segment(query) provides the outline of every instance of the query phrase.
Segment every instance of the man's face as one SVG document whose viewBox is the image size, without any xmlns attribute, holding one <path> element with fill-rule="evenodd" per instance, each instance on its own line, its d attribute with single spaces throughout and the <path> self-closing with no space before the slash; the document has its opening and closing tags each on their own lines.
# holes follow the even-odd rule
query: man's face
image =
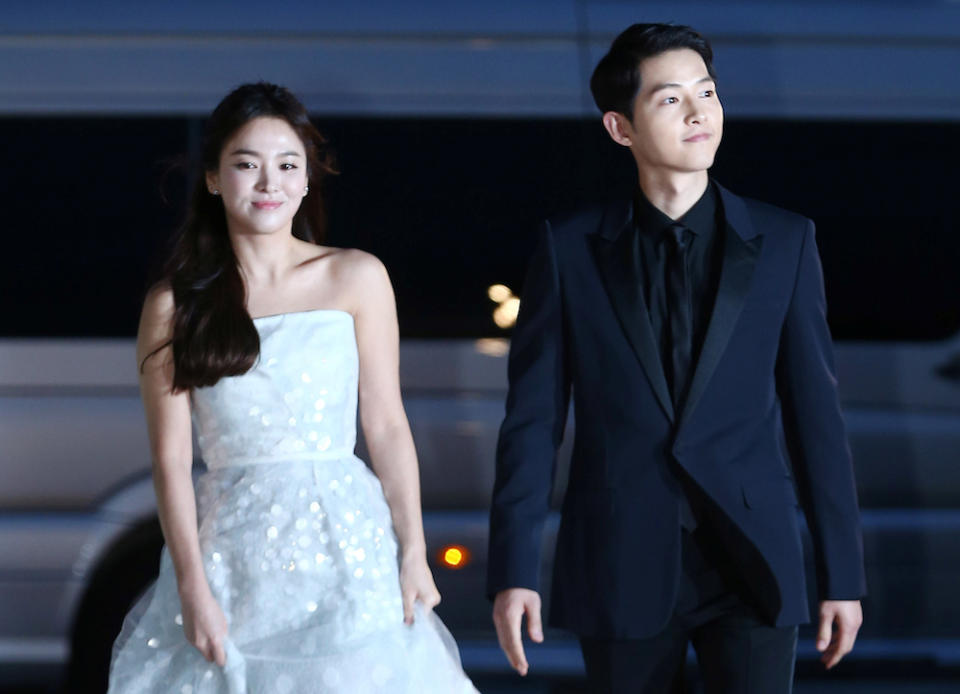
<svg viewBox="0 0 960 694">
<path fill-rule="evenodd" d="M 640 65 L 641 87 L 635 100 L 633 121 L 624 129 L 630 140 L 630 147 L 640 169 L 682 173 L 705 171 L 711 166 L 722 136 L 723 110 L 716 92 L 716 86 L 699 54 L 690 49 L 675 49 L 644 60 Z"/>
</svg>

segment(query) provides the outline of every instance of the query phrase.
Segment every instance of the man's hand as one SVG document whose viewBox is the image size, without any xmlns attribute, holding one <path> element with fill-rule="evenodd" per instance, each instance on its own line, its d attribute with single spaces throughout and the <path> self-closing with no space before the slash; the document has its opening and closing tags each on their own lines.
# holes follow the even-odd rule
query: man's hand
<svg viewBox="0 0 960 694">
<path fill-rule="evenodd" d="M 529 667 L 524 652 L 521 636 L 521 619 L 526 614 L 529 637 L 536 643 L 541 643 L 543 639 L 541 616 L 541 598 L 537 592 L 523 588 L 511 588 L 498 592 L 495 598 L 493 610 L 493 618 L 500 646 L 511 665 L 522 676 L 526 676 Z"/>
<path fill-rule="evenodd" d="M 820 620 L 816 643 L 816 649 L 822 653 L 821 660 L 828 670 L 836 665 L 844 656 L 852 650 L 860 627 L 862 623 L 862 609 L 859 601 L 826 600 L 821 602 L 819 612 Z"/>
</svg>

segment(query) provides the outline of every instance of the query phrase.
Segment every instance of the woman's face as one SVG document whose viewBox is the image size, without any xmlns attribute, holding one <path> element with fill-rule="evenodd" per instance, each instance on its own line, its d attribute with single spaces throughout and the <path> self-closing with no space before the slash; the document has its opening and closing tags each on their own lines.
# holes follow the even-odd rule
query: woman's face
<svg viewBox="0 0 960 694">
<path fill-rule="evenodd" d="M 291 230 L 293 219 L 306 192 L 308 178 L 305 147 L 295 131 L 284 119 L 273 117 L 258 117 L 249 121 L 228 139 L 221 151 L 218 170 L 207 173 L 206 182 L 211 194 L 219 194 L 222 199 L 230 233 L 267 234 Z"/>
</svg>

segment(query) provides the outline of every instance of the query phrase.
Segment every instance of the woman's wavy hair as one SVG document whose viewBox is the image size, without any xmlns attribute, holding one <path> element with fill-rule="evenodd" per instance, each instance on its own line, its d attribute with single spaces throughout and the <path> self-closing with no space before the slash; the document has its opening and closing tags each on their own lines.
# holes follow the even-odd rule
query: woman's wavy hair
<svg viewBox="0 0 960 694">
<path fill-rule="evenodd" d="M 246 308 L 246 291 L 229 236 L 222 199 L 208 192 L 204 174 L 218 170 L 223 147 L 240 128 L 257 117 L 283 118 L 297 134 L 305 147 L 309 191 L 302 201 L 292 223 L 292 232 L 298 239 L 320 244 L 326 225 L 320 186 L 327 175 L 336 173 L 333 157 L 326 140 L 311 122 L 305 108 L 288 89 L 273 84 L 258 82 L 240 86 L 228 94 L 218 105 L 205 125 L 201 166 L 184 221 L 162 272 L 161 284 L 171 287 L 175 306 L 171 340 L 160 348 L 172 345 L 174 366 L 173 389 L 179 391 L 215 384 L 222 377 L 243 374 L 257 362 L 260 349 L 259 335 Z"/>
</svg>

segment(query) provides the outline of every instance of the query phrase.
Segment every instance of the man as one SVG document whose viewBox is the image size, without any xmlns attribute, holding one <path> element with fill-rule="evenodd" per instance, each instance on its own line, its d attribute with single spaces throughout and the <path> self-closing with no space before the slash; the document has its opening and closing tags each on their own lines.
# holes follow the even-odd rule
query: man
<svg viewBox="0 0 960 694">
<path fill-rule="evenodd" d="M 534 641 L 542 641 L 538 576 L 540 541 L 572 387 L 577 431 L 554 564 L 550 623 L 578 634 L 592 692 L 680 692 L 688 642 L 694 646 L 707 692 L 773 694 L 791 692 L 798 625 L 809 620 L 797 510 L 798 494 L 813 538 L 820 604 L 817 646 L 828 669 L 851 650 L 862 618 L 859 599 L 865 592 L 860 525 L 852 467 L 838 402 L 813 223 L 801 216 L 731 194 L 707 176 L 722 135 L 723 111 L 716 93 L 711 48 L 703 37 L 688 27 L 638 23 L 621 34 L 596 68 L 590 84 L 609 137 L 632 152 L 640 184 L 633 198 L 545 223 L 528 273 L 510 353 L 510 390 L 499 442 L 491 524 L 488 585 L 500 644 L 514 668 L 525 675 L 528 667 L 521 641 L 522 616 Z"/>
</svg>

